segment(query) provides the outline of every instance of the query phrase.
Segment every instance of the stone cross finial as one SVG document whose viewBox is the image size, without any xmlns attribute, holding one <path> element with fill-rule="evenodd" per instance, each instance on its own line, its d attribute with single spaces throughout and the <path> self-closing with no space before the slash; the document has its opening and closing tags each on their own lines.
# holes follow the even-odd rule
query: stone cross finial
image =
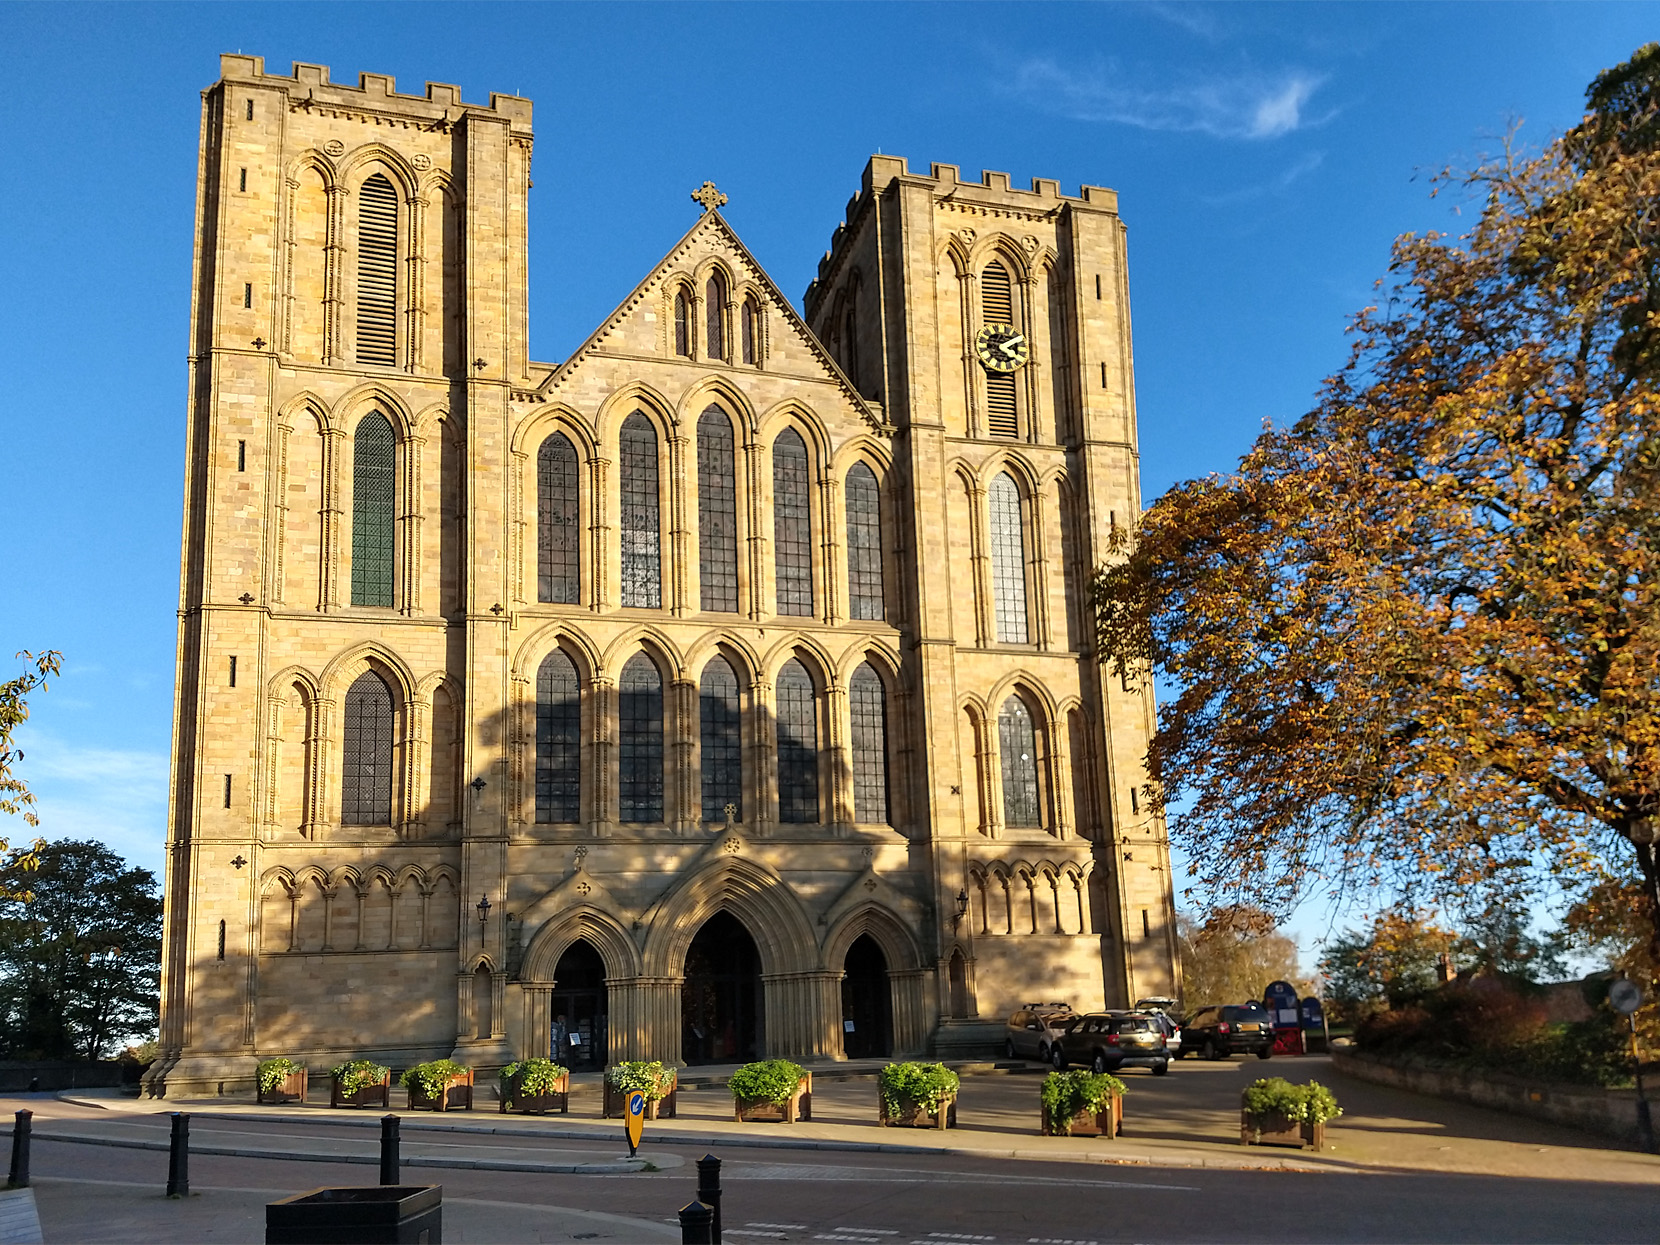
<svg viewBox="0 0 1660 1245">
<path fill-rule="evenodd" d="M 728 202 L 728 196 L 717 189 L 713 182 L 705 181 L 699 189 L 693 192 L 690 197 L 701 204 L 706 212 L 724 205 Z"/>
<path fill-rule="evenodd" d="M 725 816 L 725 824 L 729 825 L 733 825 L 738 806 L 734 803 L 726 803 L 723 809 Z"/>
</svg>

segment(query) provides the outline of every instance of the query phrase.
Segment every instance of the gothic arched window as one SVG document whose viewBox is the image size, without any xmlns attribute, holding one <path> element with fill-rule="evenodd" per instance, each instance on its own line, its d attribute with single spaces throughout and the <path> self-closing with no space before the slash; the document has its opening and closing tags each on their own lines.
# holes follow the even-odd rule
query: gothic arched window
<svg viewBox="0 0 1660 1245">
<path fill-rule="evenodd" d="M 819 821 L 818 776 L 818 753 L 815 692 L 811 678 L 798 660 L 792 658 L 781 667 L 776 686 L 776 701 L 779 820 L 783 823 L 815 823 Z"/>
<path fill-rule="evenodd" d="M 706 309 L 706 344 L 705 357 L 711 359 L 722 359 L 726 358 L 725 324 L 727 289 L 723 274 L 714 271 L 707 280 L 705 293 Z"/>
<path fill-rule="evenodd" d="M 535 818 L 537 823 L 574 823 L 580 820 L 580 688 L 576 668 L 568 655 L 556 648 L 545 657 L 538 670 L 536 689 Z"/>
<path fill-rule="evenodd" d="M 1023 522 L 1020 491 L 1014 480 L 1005 471 L 994 478 L 988 491 L 995 635 L 999 642 L 1028 643 L 1028 629 Z"/>
<path fill-rule="evenodd" d="M 690 333 L 691 315 L 690 299 L 683 287 L 675 293 L 674 310 L 675 354 L 684 357 L 690 357 L 691 351 Z"/>
<path fill-rule="evenodd" d="M 758 312 L 754 299 L 746 297 L 741 307 L 740 317 L 741 361 L 747 365 L 755 365 L 758 360 L 757 335 L 758 325 Z"/>
<path fill-rule="evenodd" d="M 626 663 L 619 680 L 619 819 L 625 823 L 656 823 L 664 820 L 663 696 L 661 675 L 652 660 L 643 653 L 637 653 Z"/>
<path fill-rule="evenodd" d="M 366 670 L 348 689 L 344 703 L 341 824 L 346 825 L 389 826 L 391 822 L 393 775 L 394 717 L 392 691 L 379 674 Z"/>
<path fill-rule="evenodd" d="M 732 423 L 720 408 L 711 405 L 700 417 L 697 428 L 700 603 L 702 610 L 734 612 L 738 609 L 737 543 L 734 450 Z"/>
<path fill-rule="evenodd" d="M 741 742 L 738 682 L 730 664 L 723 657 L 715 656 L 705 666 L 700 685 L 700 718 L 702 817 L 705 822 L 724 822 L 726 805 L 734 806 L 734 820 L 742 820 Z"/>
<path fill-rule="evenodd" d="M 806 447 L 799 433 L 788 428 L 775 440 L 773 448 L 773 486 L 775 562 L 777 610 L 779 615 L 812 616 L 813 606 L 809 463 Z"/>
<path fill-rule="evenodd" d="M 1035 734 L 1029 710 L 1019 695 L 1011 695 L 1005 701 L 997 718 L 1003 783 L 1004 822 L 1007 827 L 1036 827 L 1041 826 Z"/>
<path fill-rule="evenodd" d="M 394 603 L 394 530 L 396 483 L 396 439 L 391 423 L 379 412 L 372 412 L 359 421 L 353 441 L 352 605 L 391 607 Z"/>
<path fill-rule="evenodd" d="M 868 663 L 862 663 L 855 671 L 850 681 L 849 690 L 855 821 L 862 823 L 886 823 L 889 819 L 888 799 L 885 691 L 881 678 Z"/>
<path fill-rule="evenodd" d="M 846 478 L 846 509 L 850 616 L 858 620 L 882 620 L 885 614 L 879 489 L 875 475 L 867 465 L 858 462 L 850 469 Z"/>
<path fill-rule="evenodd" d="M 621 557 L 621 603 L 624 607 L 661 608 L 661 567 L 657 437 L 650 419 L 637 412 L 627 417 L 620 431 Z"/>
<path fill-rule="evenodd" d="M 576 451 L 568 438 L 559 432 L 543 440 L 539 449 L 537 466 L 538 568 L 538 598 L 540 602 L 573 604 L 578 601 L 580 582 L 579 473 Z"/>
<path fill-rule="evenodd" d="M 398 196 L 389 179 L 379 172 L 366 179 L 358 192 L 357 362 L 389 366 L 396 365 L 396 317 Z"/>
</svg>

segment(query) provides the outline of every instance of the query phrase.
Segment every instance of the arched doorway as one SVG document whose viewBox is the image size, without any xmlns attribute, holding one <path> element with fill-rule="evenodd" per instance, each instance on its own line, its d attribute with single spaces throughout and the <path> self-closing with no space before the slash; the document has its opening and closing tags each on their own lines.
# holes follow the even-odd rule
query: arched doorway
<svg viewBox="0 0 1660 1245">
<path fill-rule="evenodd" d="M 682 1051 L 687 1064 L 748 1061 L 758 1058 L 762 1045 L 760 958 L 754 939 L 740 921 L 725 911 L 716 913 L 699 929 L 687 952 L 682 993 L 683 1028 Z"/>
<path fill-rule="evenodd" d="M 550 1058 L 576 1071 L 603 1068 L 608 1058 L 606 999 L 603 961 L 595 948 L 585 940 L 578 940 L 568 947 L 559 960 L 554 973 L 555 987 L 551 994 Z"/>
<path fill-rule="evenodd" d="M 842 986 L 843 1040 L 844 1053 L 849 1058 L 871 1058 L 892 1054 L 892 1020 L 891 995 L 886 958 L 878 944 L 868 935 L 862 935 L 850 945 L 845 958 Z"/>
</svg>

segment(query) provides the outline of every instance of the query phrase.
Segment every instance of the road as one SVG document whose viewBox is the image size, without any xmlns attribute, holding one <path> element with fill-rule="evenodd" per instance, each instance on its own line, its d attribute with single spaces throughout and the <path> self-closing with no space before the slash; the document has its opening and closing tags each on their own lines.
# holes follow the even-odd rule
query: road
<svg viewBox="0 0 1660 1245">
<path fill-rule="evenodd" d="M 1261 1070 L 1252 1063 L 1183 1065 L 1166 1078 L 1127 1074 L 1129 1130 L 1117 1142 L 1072 1143 L 1071 1162 L 954 1152 L 889 1153 L 788 1149 L 749 1142 L 785 1139 L 782 1125 L 729 1131 L 718 1146 L 650 1140 L 641 1150 L 653 1169 L 617 1175 L 572 1174 L 575 1165 L 616 1166 L 625 1153 L 614 1121 L 583 1137 L 427 1132 L 406 1116 L 404 1156 L 433 1166 L 405 1167 L 405 1180 L 444 1186 L 446 1239 L 453 1241 L 673 1241 L 675 1211 L 696 1192 L 695 1160 L 712 1147 L 723 1160 L 725 1235 L 734 1242 L 832 1241 L 865 1245 L 1078 1245 L 1124 1241 L 1653 1241 L 1660 1218 L 1660 1161 L 1576 1133 L 1324 1076 L 1349 1110 L 1332 1130 L 1335 1151 L 1315 1170 L 1236 1170 L 1191 1164 L 1279 1158 L 1234 1145 L 1238 1086 Z M 49 1140 L 53 1135 L 166 1142 L 166 1116 L 98 1110 L 39 1099 L 0 1103 L 36 1109 L 36 1194 L 47 1241 L 259 1241 L 266 1201 L 321 1185 L 374 1183 L 374 1117 L 337 1125 L 302 1111 L 281 1119 L 193 1116 L 195 1147 L 358 1157 L 359 1163 L 192 1154 L 192 1199 L 164 1200 L 165 1152 Z M 1011 1146 L 1026 1154 L 1042 1142 L 1019 1122 L 1036 1096 L 1036 1076 L 965 1078 L 962 1131 L 942 1138 L 963 1148 Z M 906 1142 L 919 1136 L 867 1128 L 874 1087 L 867 1081 L 818 1086 L 815 1131 Z M 715 1128 L 725 1105 L 721 1094 L 686 1094 L 676 1129 Z M 1167 1162 L 1114 1163 L 1135 1141 L 1138 1154 L 1164 1144 Z M 503 1117 L 473 1113 L 467 1127 L 494 1127 Z M 480 1170 L 477 1163 L 567 1170 Z M 1286 1164 L 1312 1165 L 1312 1157 L 1285 1150 Z"/>
</svg>

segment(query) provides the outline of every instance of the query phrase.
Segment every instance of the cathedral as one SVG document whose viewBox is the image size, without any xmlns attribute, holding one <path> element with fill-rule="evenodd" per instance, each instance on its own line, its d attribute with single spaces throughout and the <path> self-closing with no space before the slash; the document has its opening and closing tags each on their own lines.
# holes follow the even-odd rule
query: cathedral
<svg viewBox="0 0 1660 1245">
<path fill-rule="evenodd" d="M 562 363 L 531 360 L 526 309 L 532 104 L 512 95 L 466 105 L 453 85 L 400 95 L 382 74 L 340 86 L 318 65 L 272 75 L 257 57 L 227 54 L 202 103 L 160 1043 L 149 1091 L 180 1096 L 248 1091 L 259 1057 L 407 1064 L 445 1056 L 481 1070 L 548 1053 L 576 1069 L 632 1058 L 696 1063 L 991 1054 L 1008 1013 L 1030 999 L 1113 1007 L 1180 989 L 1167 835 L 1143 793 L 1152 696 L 1094 661 L 1088 577 L 1140 506 L 1124 225 L 1114 191 L 982 174 L 873 156 L 797 311 L 744 246 L 708 182 L 690 196 L 687 232 Z"/>
</svg>

